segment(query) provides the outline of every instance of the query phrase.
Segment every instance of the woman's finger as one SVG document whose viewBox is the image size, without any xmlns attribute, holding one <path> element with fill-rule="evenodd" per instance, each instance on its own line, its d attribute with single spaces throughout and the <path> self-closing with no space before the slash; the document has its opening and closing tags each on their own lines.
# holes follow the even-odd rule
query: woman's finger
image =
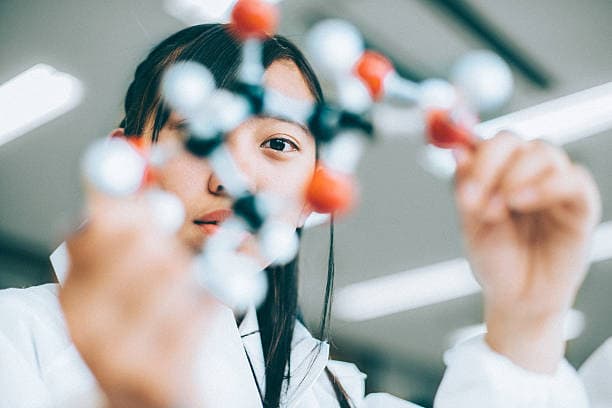
<svg viewBox="0 0 612 408">
<path fill-rule="evenodd" d="M 527 186 L 507 196 L 507 204 L 511 210 L 522 213 L 531 213 L 546 210 L 559 205 L 564 205 L 575 210 L 594 214 L 597 219 L 599 216 L 597 191 L 588 172 L 580 166 L 572 165 L 567 171 L 555 172 L 533 184 Z"/>
<path fill-rule="evenodd" d="M 452 152 L 456 164 L 455 175 L 456 181 L 464 178 L 469 169 L 474 156 L 472 151 L 466 147 L 459 146 L 459 147 L 453 149 Z"/>
<path fill-rule="evenodd" d="M 496 223 L 505 220 L 510 214 L 505 198 L 513 192 L 527 188 L 529 185 L 533 185 L 554 171 L 560 172 L 570 165 L 570 161 L 562 150 L 547 144 L 537 141 L 528 143 L 526 148 L 522 149 L 517 153 L 512 161 L 508 163 L 498 183 L 481 213 L 484 221 L 490 223 Z"/>
<path fill-rule="evenodd" d="M 457 198 L 459 207 L 462 212 L 477 214 L 489 200 L 491 193 L 497 185 L 507 166 L 524 147 L 526 142 L 508 133 L 501 133 L 490 140 L 482 142 L 474 153 L 469 168 L 463 168 L 461 173 L 457 175 Z"/>
<path fill-rule="evenodd" d="M 499 190 L 504 194 L 509 194 L 516 190 L 520 190 L 527 185 L 533 183 L 542 178 L 548 173 L 553 172 L 562 172 L 571 165 L 570 160 L 562 149 L 540 142 L 535 141 L 528 144 L 528 148 L 524 150 L 508 168 L 500 182 Z"/>
</svg>

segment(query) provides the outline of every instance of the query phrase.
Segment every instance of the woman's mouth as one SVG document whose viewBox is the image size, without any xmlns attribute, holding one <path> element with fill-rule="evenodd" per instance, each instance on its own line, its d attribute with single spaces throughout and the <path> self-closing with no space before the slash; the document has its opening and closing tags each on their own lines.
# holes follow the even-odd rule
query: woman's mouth
<svg viewBox="0 0 612 408">
<path fill-rule="evenodd" d="M 232 210 L 228 209 L 220 209 L 208 213 L 199 218 L 194 220 L 193 223 L 199 227 L 202 231 L 208 235 L 211 235 L 215 233 L 219 230 L 221 224 L 232 215 Z"/>
<path fill-rule="evenodd" d="M 219 230 L 220 226 L 215 222 L 204 222 L 196 220 L 194 222 L 202 231 L 208 235 L 211 235 L 215 233 Z"/>
</svg>

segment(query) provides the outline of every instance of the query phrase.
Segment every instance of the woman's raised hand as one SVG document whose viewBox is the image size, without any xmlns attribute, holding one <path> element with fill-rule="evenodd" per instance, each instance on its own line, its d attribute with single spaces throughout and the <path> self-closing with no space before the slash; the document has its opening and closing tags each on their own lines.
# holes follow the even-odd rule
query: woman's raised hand
<svg viewBox="0 0 612 408">
<path fill-rule="evenodd" d="M 98 196 L 90 201 L 88 223 L 68 241 L 71 264 L 68 277 L 60 292 L 60 300 L 71 336 L 82 357 L 93 373 L 112 407 L 141 407 L 192 406 L 193 356 L 207 322 L 216 307 L 214 301 L 196 286 L 191 275 L 192 255 L 174 234 L 167 233 L 156 224 L 146 199 L 141 196 L 121 200 Z"/>
<path fill-rule="evenodd" d="M 456 186 L 456 198 L 469 258 L 474 274 L 484 289 L 485 317 L 488 328 L 486 339 L 491 347 L 525 368 L 540 372 L 554 372 L 564 351 L 562 332 L 564 316 L 571 306 L 577 291 L 586 274 L 591 236 L 600 216 L 600 198 L 594 181 L 585 169 L 572 163 L 562 150 L 539 141 L 528 142 L 508 133 L 502 132 L 492 139 L 480 142 L 471 150 L 464 149 L 454 150 L 457 163 Z"/>
</svg>

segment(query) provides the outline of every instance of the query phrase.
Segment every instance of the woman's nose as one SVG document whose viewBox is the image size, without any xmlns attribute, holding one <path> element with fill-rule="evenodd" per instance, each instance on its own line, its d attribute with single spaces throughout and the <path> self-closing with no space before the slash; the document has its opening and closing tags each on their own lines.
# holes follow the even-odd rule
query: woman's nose
<svg viewBox="0 0 612 408">
<path fill-rule="evenodd" d="M 227 195 L 227 191 L 220 179 L 214 172 L 211 172 L 211 174 L 209 178 L 207 187 L 209 192 L 214 195 Z"/>
<path fill-rule="evenodd" d="M 231 132 L 226 139 L 225 144 L 225 148 L 220 151 L 219 155 L 232 164 L 222 167 L 229 173 L 219 177 L 213 169 L 208 184 L 208 189 L 211 194 L 224 194 L 228 196 L 238 193 L 245 190 L 255 193 L 257 192 L 257 162 L 253 151 L 249 142 L 253 138 L 250 134 L 242 133 L 248 130 L 238 129 Z M 231 180 L 231 185 L 224 185 L 223 180 L 230 182 Z M 223 170 L 220 167 L 216 170 Z M 215 167 L 211 162 L 211 167 Z"/>
</svg>

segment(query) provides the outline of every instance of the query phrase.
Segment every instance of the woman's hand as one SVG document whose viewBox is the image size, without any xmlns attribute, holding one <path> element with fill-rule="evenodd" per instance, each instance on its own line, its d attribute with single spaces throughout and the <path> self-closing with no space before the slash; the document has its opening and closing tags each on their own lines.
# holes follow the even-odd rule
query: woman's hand
<svg viewBox="0 0 612 408">
<path fill-rule="evenodd" d="M 481 142 L 471 151 L 464 149 L 454 151 L 457 161 L 456 196 L 463 227 L 463 233 L 473 271 L 483 288 L 486 320 L 488 328 L 486 339 L 491 347 L 526 368 L 541 372 L 553 372 L 564 352 L 563 321 L 586 274 L 591 236 L 600 216 L 600 200 L 595 183 L 586 170 L 572 163 L 562 150 L 539 141 L 526 142 L 508 133 L 501 133 L 494 138 Z"/>
<path fill-rule="evenodd" d="M 192 386 L 193 358 L 206 322 L 215 308 L 213 301 L 203 293 L 191 279 L 191 254 L 175 236 L 165 233 L 156 226 L 143 197 L 120 200 L 97 197 L 90 209 L 90 214 L 85 228 L 67 242 L 72 262 L 68 277 L 60 292 L 60 300 L 71 336 L 78 350 L 98 381 L 112 407 L 148 407 L 193 406 L 194 391 Z"/>
</svg>

